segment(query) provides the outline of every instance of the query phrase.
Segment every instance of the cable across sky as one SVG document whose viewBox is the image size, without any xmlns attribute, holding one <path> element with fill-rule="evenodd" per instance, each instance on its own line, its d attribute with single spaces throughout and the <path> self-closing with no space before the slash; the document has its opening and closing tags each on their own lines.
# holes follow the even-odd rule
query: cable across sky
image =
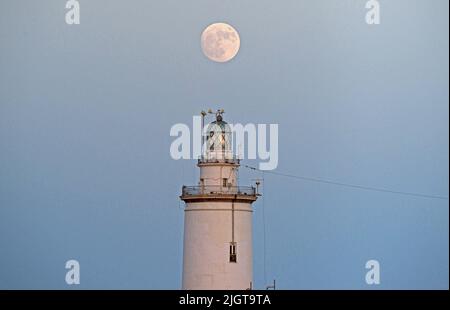
<svg viewBox="0 0 450 310">
<path fill-rule="evenodd" d="M 418 197 L 432 199 L 448 200 L 448 197 L 444 196 L 427 194 L 401 191 L 384 188 L 373 187 L 347 183 L 339 182 L 317 178 L 308 177 L 290 174 L 278 172 L 267 170 L 262 170 L 251 166 L 245 165 L 243 166 L 247 168 L 253 170 L 258 171 L 269 174 L 292 178 L 306 181 L 333 185 L 361 190 L 389 193 L 393 194 Z"/>
</svg>

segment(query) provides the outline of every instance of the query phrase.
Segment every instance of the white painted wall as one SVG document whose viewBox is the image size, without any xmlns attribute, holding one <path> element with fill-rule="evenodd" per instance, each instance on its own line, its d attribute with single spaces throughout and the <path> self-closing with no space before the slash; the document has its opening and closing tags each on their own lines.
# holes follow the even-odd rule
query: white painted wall
<svg viewBox="0 0 450 310">
<path fill-rule="evenodd" d="M 227 183 L 232 183 L 232 186 L 237 186 L 237 167 L 232 165 L 206 165 L 200 167 L 200 179 L 205 180 L 203 185 L 208 186 L 221 186 L 223 177 L 228 179 Z"/>
<path fill-rule="evenodd" d="M 251 203 L 234 203 L 234 238 L 237 245 L 237 263 L 229 262 L 229 247 L 232 240 L 232 202 L 196 202 L 186 204 L 184 228 L 184 248 L 182 289 L 232 289 L 241 290 L 249 288 L 252 280 L 252 208 Z"/>
</svg>

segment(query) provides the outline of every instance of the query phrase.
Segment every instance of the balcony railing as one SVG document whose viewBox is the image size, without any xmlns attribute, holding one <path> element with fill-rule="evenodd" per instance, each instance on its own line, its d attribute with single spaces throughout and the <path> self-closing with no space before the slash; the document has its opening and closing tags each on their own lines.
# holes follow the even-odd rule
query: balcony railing
<svg viewBox="0 0 450 310">
<path fill-rule="evenodd" d="M 239 164 L 240 160 L 237 156 L 227 152 L 212 152 L 209 154 L 200 156 L 198 160 L 198 164 L 205 163 L 224 163 Z"/>
<path fill-rule="evenodd" d="M 226 187 L 206 185 L 204 186 L 183 186 L 182 191 L 182 196 L 201 195 L 241 195 L 256 196 L 256 190 L 254 187 L 236 186 Z"/>
</svg>

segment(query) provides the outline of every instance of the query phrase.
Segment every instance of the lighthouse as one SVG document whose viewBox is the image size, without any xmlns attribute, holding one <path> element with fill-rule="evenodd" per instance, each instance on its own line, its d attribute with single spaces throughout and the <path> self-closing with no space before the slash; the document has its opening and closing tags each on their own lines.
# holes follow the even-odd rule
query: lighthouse
<svg viewBox="0 0 450 310">
<path fill-rule="evenodd" d="M 258 198 L 256 188 L 251 186 L 244 187 L 238 185 L 238 171 L 240 164 L 240 160 L 233 152 L 231 127 L 223 119 L 223 110 L 218 110 L 215 114 L 215 120 L 207 125 L 206 130 L 202 130 L 202 142 L 203 150 L 197 164 L 200 170 L 200 178 L 196 186 L 183 186 L 180 198 L 185 202 L 183 263 L 182 288 L 189 290 L 203 290 L 207 289 L 228 290 L 243 290 L 252 288 L 253 275 L 252 256 L 252 203 Z M 206 113 L 202 112 L 203 119 Z"/>
</svg>

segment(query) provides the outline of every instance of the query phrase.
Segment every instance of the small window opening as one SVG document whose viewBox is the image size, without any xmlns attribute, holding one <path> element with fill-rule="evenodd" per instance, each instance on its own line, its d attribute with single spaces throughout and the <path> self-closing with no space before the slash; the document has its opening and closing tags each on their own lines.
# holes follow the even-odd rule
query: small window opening
<svg viewBox="0 0 450 310">
<path fill-rule="evenodd" d="M 235 263 L 237 262 L 236 247 L 236 243 L 230 243 L 230 262 Z"/>
</svg>

